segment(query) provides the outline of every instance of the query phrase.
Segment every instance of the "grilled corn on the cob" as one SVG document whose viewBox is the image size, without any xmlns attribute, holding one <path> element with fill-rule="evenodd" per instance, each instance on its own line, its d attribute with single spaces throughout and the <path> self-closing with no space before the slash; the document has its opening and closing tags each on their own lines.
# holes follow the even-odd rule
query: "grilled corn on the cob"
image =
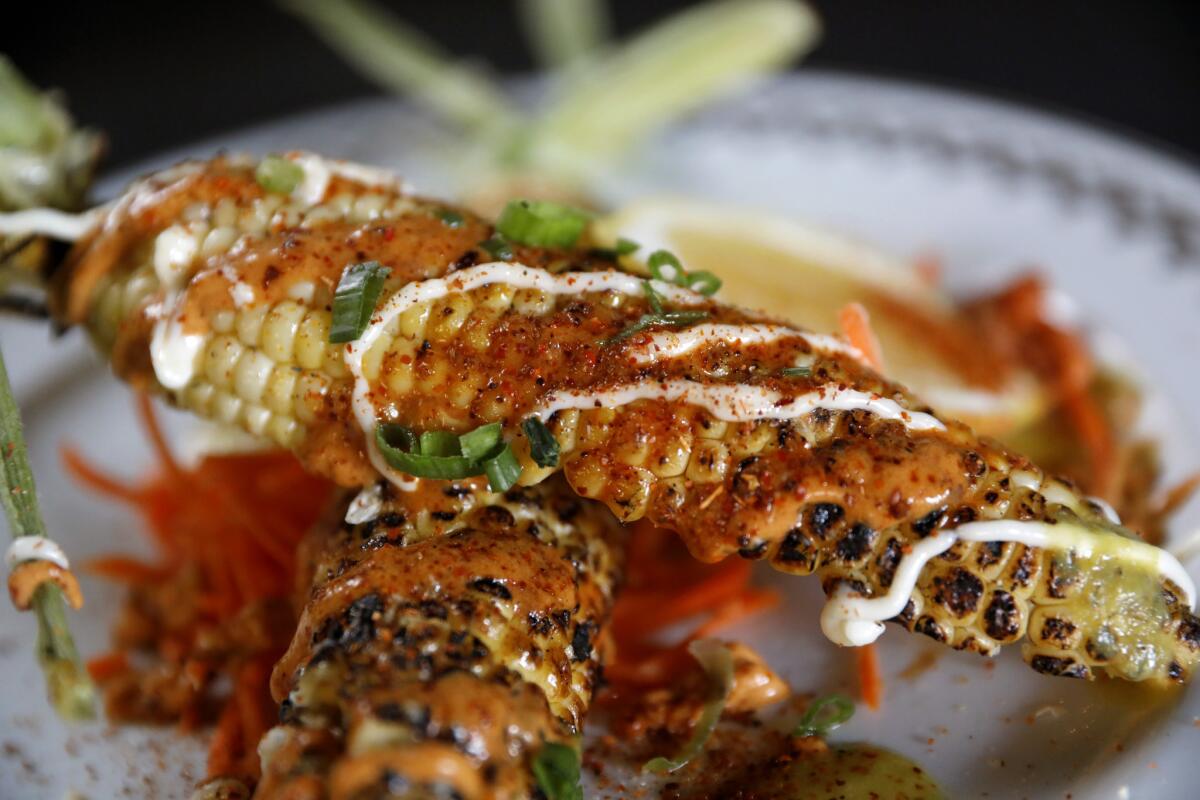
<svg viewBox="0 0 1200 800">
<path fill-rule="evenodd" d="M 494 420 L 503 423 L 523 461 L 522 484 L 535 484 L 560 467 L 577 493 L 603 502 L 626 522 L 644 517 L 677 530 L 700 559 L 763 558 L 787 572 L 819 575 L 832 598 L 822 617 L 826 632 L 843 645 L 869 642 L 889 619 L 962 649 L 989 653 L 1027 636 L 1026 657 L 1039 671 L 1082 677 L 1103 673 L 1135 680 L 1184 680 L 1200 657 L 1200 622 L 1191 614 L 1192 584 L 1176 560 L 1125 532 L 1097 505 L 1020 457 L 935 414 L 865 365 L 853 348 L 673 286 L 620 272 L 604 253 L 512 247 L 501 262 L 487 263 L 493 227 L 469 214 L 407 196 L 394 184 L 304 155 L 294 155 L 306 178 L 289 196 L 259 187 L 252 165 L 223 160 L 183 167 L 135 186 L 108 214 L 104 225 L 79 245 L 58 278 L 55 307 L 63 323 L 86 323 L 123 377 L 162 387 L 180 404 L 291 446 L 313 468 L 349 486 L 367 485 L 381 469 L 396 481 L 371 436 L 381 421 L 459 433 Z M 346 266 L 369 258 L 392 269 L 374 316 L 358 342 L 329 345 L 330 298 Z M 562 451 L 557 468 L 535 466 L 518 426 L 533 415 L 545 420 Z M 689 311 L 686 328 L 663 308 Z"/>
<path fill-rule="evenodd" d="M 585 506 L 558 480 L 500 495 L 469 485 L 427 486 L 417 493 L 385 492 L 379 516 L 370 522 L 314 531 L 303 615 L 289 651 L 275 669 L 272 689 L 282 706 L 282 723 L 263 740 L 264 776 L 256 797 L 301 797 L 302 787 L 331 798 L 405 797 L 526 798 L 533 796 L 531 762 L 546 742 L 568 741 L 579 733 L 607 646 L 605 628 L 620 567 L 622 531 L 601 508 Z"/>
</svg>

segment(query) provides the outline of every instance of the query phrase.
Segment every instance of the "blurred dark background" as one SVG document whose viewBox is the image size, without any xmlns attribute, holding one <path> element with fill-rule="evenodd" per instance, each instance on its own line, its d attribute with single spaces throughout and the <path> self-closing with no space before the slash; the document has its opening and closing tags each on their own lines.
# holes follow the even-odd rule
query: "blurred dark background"
<svg viewBox="0 0 1200 800">
<path fill-rule="evenodd" d="M 826 27 L 823 41 L 803 66 L 891 76 L 963 88 L 1060 111 L 1145 138 L 1200 161 L 1200 2 L 1113 0 L 815 0 Z M 6 10 L 0 46 L 38 84 L 66 89 L 76 118 L 110 132 L 110 164 L 126 163 L 164 148 L 260 120 L 378 92 L 309 34 L 303 25 L 267 3 L 159 2 L 21 4 L 21 11 Z M 533 66 L 511 3 L 500 0 L 444 0 L 436 3 L 392 0 L 387 5 L 462 57 L 483 59 L 505 74 L 526 71 Z M 621 36 L 688 4 L 686 0 L 611 0 L 615 30 Z"/>
</svg>

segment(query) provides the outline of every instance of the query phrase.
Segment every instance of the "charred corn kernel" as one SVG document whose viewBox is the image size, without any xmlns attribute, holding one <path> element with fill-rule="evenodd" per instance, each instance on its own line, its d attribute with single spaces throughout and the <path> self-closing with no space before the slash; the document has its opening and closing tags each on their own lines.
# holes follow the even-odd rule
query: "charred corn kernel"
<svg viewBox="0 0 1200 800">
<path fill-rule="evenodd" d="M 684 435 L 677 437 L 673 437 L 658 445 L 648 465 L 649 469 L 657 476 L 661 478 L 677 477 L 684 474 L 693 449 L 693 441 L 690 435 Z"/>
<path fill-rule="evenodd" d="M 279 363 L 287 363 L 292 361 L 300 325 L 308 309 L 294 301 L 287 300 L 276 305 L 264 318 L 261 336 L 261 348 L 268 357 Z"/>
<path fill-rule="evenodd" d="M 473 306 L 472 299 L 465 294 L 453 294 L 433 308 L 427 329 L 427 335 L 433 341 L 441 341 L 451 338 L 457 333 L 470 314 Z"/>
<path fill-rule="evenodd" d="M 715 419 L 703 413 L 694 427 L 696 436 L 701 439 L 719 440 L 724 439 L 728 431 L 729 425 L 727 422 Z"/>
<path fill-rule="evenodd" d="M 771 422 L 746 423 L 738 427 L 733 436 L 726 437 L 725 441 L 732 457 L 739 459 L 759 453 L 777 437 L 777 430 Z"/>
<path fill-rule="evenodd" d="M 545 292 L 534 289 L 520 289 L 515 292 L 513 297 L 512 308 L 515 312 L 523 316 L 543 316 L 554 310 L 556 303 L 555 297 Z"/>
<path fill-rule="evenodd" d="M 223 389 L 230 387 L 233 381 L 234 373 L 238 363 L 245 349 L 236 339 L 227 335 L 219 335 L 210 339 L 204 355 L 204 373 L 212 384 L 217 387 Z"/>
<path fill-rule="evenodd" d="M 322 310 L 312 310 L 307 312 L 298 326 L 294 348 L 296 364 L 306 369 L 316 370 L 321 367 L 327 356 L 329 332 L 331 317 L 330 313 Z"/>
<path fill-rule="evenodd" d="M 698 483 L 710 483 L 723 480 L 727 471 L 730 455 L 728 447 L 722 442 L 710 439 L 701 439 L 696 441 L 694 450 L 688 462 L 685 472 L 687 478 Z"/>
<path fill-rule="evenodd" d="M 255 347 L 259 346 L 263 323 L 270 308 L 265 304 L 260 302 L 238 312 L 235 326 L 238 340 L 246 346 Z"/>
<path fill-rule="evenodd" d="M 658 482 L 657 495 L 657 500 L 668 513 L 674 513 L 680 511 L 688 500 L 688 485 L 686 479 L 682 477 L 663 478 Z"/>
</svg>

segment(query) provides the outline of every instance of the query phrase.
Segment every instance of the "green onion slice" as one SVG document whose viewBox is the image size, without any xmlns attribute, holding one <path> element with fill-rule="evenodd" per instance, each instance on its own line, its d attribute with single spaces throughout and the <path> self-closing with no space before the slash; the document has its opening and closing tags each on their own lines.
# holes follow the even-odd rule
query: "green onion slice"
<svg viewBox="0 0 1200 800">
<path fill-rule="evenodd" d="M 810 705 L 794 730 L 793 736 L 824 736 L 851 719 L 855 711 L 854 703 L 843 695 L 831 694 L 815 699 Z"/>
<path fill-rule="evenodd" d="M 722 287 L 722 281 L 714 274 L 708 271 L 686 272 L 685 283 L 685 287 L 706 296 L 710 296 L 716 293 Z"/>
<path fill-rule="evenodd" d="M 495 492 L 504 492 L 513 486 L 520 477 L 522 470 L 510 445 L 505 442 L 495 454 L 483 460 L 482 465 L 489 482 L 489 488 Z"/>
<path fill-rule="evenodd" d="M 628 327 L 613 336 L 601 341 L 602 346 L 622 341 L 634 335 L 650 328 L 662 326 L 675 327 L 685 327 L 704 320 L 709 316 L 708 312 L 699 310 L 691 310 L 687 311 L 675 311 L 644 315 Z"/>
<path fill-rule="evenodd" d="M 427 431 L 421 433 L 419 439 L 419 454 L 440 457 L 466 455 L 461 449 L 458 437 L 451 433 L 443 431 Z"/>
<path fill-rule="evenodd" d="M 463 215 L 455 211 L 448 209 L 440 209 L 435 214 L 447 227 L 454 228 L 460 227 L 465 221 Z"/>
<path fill-rule="evenodd" d="M 671 252 L 659 249 L 651 253 L 647 261 L 648 268 L 654 278 L 676 285 L 683 285 L 682 280 L 686 274 L 679 259 Z"/>
<path fill-rule="evenodd" d="M 415 437 L 405 426 L 390 424 L 381 424 L 376 427 L 376 444 L 389 465 L 398 470 L 415 477 L 452 480 L 475 476 L 482 473 L 482 469 L 477 462 L 460 455 L 451 455 L 441 456 L 414 451 L 408 447 Z"/>
<path fill-rule="evenodd" d="M 643 770 L 658 773 L 669 773 L 678 770 L 700 755 L 707 741 L 711 736 L 722 714 L 734 681 L 732 653 L 725 645 L 714 639 L 696 639 L 688 645 L 688 650 L 704 669 L 710 682 L 710 694 L 691 737 L 680 752 L 674 757 L 657 757 L 643 764 Z"/>
<path fill-rule="evenodd" d="M 304 178 L 304 170 L 300 165 L 290 160 L 276 156 L 268 156 L 262 160 L 256 168 L 255 177 L 260 186 L 270 192 L 288 194 L 295 190 Z"/>
<path fill-rule="evenodd" d="M 494 451 L 501 440 L 502 427 L 500 422 L 494 422 L 480 427 L 458 438 L 458 443 L 463 456 L 476 461 L 482 460 Z"/>
<path fill-rule="evenodd" d="M 548 800 L 583 800 L 583 794 L 580 785 L 580 757 L 575 748 L 562 743 L 548 742 L 539 751 L 532 764 L 532 770 L 538 787 Z"/>
<path fill-rule="evenodd" d="M 540 247 L 559 247 L 564 248 L 574 246 L 582 234 L 589 220 L 589 215 L 581 210 L 562 204 L 547 201 L 525 200 L 509 201 L 496 223 L 496 230 L 507 239 L 522 244 Z"/>
<path fill-rule="evenodd" d="M 792 367 L 784 368 L 779 371 L 779 375 L 786 377 L 810 377 L 812 374 L 812 370 L 811 366 L 794 366 Z"/>
<path fill-rule="evenodd" d="M 343 343 L 358 340 L 373 314 L 384 283 L 391 271 L 374 260 L 351 265 L 343 272 L 335 292 L 329 341 L 333 343 Z"/>
<path fill-rule="evenodd" d="M 508 261 L 512 260 L 514 256 L 512 248 L 509 242 L 501 234 L 497 234 L 482 242 L 478 245 L 486 251 L 495 259 L 503 261 Z"/>
<path fill-rule="evenodd" d="M 560 450 L 557 440 L 539 417 L 531 416 L 522 423 L 522 428 L 530 444 L 530 450 L 531 456 L 536 464 L 541 467 L 558 467 Z"/>
</svg>

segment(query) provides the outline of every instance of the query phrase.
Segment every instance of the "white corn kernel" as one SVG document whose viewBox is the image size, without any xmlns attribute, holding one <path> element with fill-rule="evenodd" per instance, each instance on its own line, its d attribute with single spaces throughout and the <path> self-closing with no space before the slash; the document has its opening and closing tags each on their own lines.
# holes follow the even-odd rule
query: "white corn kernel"
<svg viewBox="0 0 1200 800">
<path fill-rule="evenodd" d="M 242 345 L 232 337 L 227 335 L 220 335 L 212 338 L 207 346 L 204 356 L 204 372 L 210 382 L 218 388 L 226 388 L 231 385 L 234 371 L 244 351 Z"/>
<path fill-rule="evenodd" d="M 211 230 L 205 237 L 200 249 L 200 254 L 205 257 L 228 252 L 241 233 L 235 227 L 218 227 Z"/>
<path fill-rule="evenodd" d="M 271 417 L 271 412 L 261 406 L 253 404 L 245 404 L 242 411 L 243 426 L 250 433 L 256 436 L 262 436 L 266 432 L 267 426 Z"/>
<path fill-rule="evenodd" d="M 304 431 L 293 418 L 276 414 L 271 416 L 267 426 L 266 432 L 268 436 L 283 447 L 290 448 L 297 446 Z"/>
<path fill-rule="evenodd" d="M 219 200 L 212 215 L 212 222 L 215 227 L 235 227 L 239 210 L 233 199 L 225 197 Z"/>
<path fill-rule="evenodd" d="M 315 373 L 305 372 L 296 380 L 293 396 L 293 408 L 298 421 L 307 424 L 314 421 L 316 413 L 324 404 L 324 398 L 328 390 L 328 384 L 323 377 Z"/>
<path fill-rule="evenodd" d="M 212 413 L 214 418 L 218 421 L 231 425 L 237 424 L 243 401 L 239 398 L 226 392 L 218 391 L 214 397 Z"/>
<path fill-rule="evenodd" d="M 254 350 L 247 350 L 244 355 L 240 358 L 234 371 L 233 389 L 235 394 L 250 403 L 258 403 L 262 398 L 275 365 L 273 361 L 260 351 Z"/>
<path fill-rule="evenodd" d="M 251 306 L 237 313 L 236 326 L 237 336 L 240 341 L 247 346 L 255 347 L 259 344 L 263 322 L 270 308 L 264 303 L 260 303 Z"/>
<path fill-rule="evenodd" d="M 232 310 L 222 309 L 213 314 L 210 321 L 211 326 L 214 332 L 220 334 L 231 334 L 235 331 L 236 314 Z"/>
</svg>

